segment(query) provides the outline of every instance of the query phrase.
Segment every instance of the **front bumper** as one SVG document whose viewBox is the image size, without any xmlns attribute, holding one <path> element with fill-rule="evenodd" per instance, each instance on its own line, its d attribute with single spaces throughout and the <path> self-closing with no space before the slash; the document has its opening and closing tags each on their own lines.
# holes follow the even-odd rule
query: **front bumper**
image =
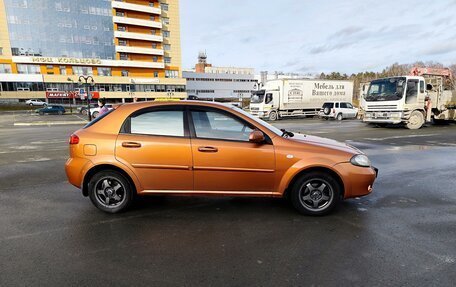
<svg viewBox="0 0 456 287">
<path fill-rule="evenodd" d="M 362 167 L 356 166 L 350 163 L 340 163 L 334 166 L 334 167 L 341 177 L 343 181 L 344 185 L 344 199 L 358 197 L 367 195 L 371 193 L 373 189 L 373 185 L 375 180 L 378 175 L 378 169 L 374 167 Z"/>
</svg>

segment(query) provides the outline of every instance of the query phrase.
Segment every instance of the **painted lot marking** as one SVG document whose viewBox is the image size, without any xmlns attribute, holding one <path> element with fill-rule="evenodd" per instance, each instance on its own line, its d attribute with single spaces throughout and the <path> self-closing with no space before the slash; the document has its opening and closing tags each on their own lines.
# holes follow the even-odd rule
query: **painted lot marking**
<svg viewBox="0 0 456 287">
<path fill-rule="evenodd" d="M 426 137 L 435 136 L 439 134 L 421 134 L 419 135 L 411 135 L 395 136 L 379 138 L 364 138 L 364 140 L 379 141 L 391 139 L 411 138 L 420 137 Z"/>
<path fill-rule="evenodd" d="M 30 122 L 32 123 L 16 122 L 15 121 L 14 126 L 43 126 L 62 125 L 74 125 L 85 124 L 88 122 L 86 121 L 60 121 L 56 122 Z"/>
</svg>

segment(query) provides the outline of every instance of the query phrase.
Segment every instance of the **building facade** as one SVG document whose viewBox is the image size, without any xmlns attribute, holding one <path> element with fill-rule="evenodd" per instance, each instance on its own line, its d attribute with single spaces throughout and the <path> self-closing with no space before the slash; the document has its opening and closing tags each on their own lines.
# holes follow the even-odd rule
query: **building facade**
<svg viewBox="0 0 456 287">
<path fill-rule="evenodd" d="M 210 100 L 224 100 L 228 101 L 248 99 L 251 97 L 251 94 L 255 89 L 257 81 L 254 77 L 254 69 L 248 68 L 222 67 L 214 67 L 206 61 L 207 57 L 206 54 L 201 52 L 198 57 L 198 62 L 195 66 L 195 69 L 191 71 L 183 71 L 183 76 L 187 81 L 187 93 L 189 97 L 195 97 L 199 99 Z"/>
<path fill-rule="evenodd" d="M 185 98 L 185 79 L 182 79 L 179 12 L 179 0 L 122 0 L 118 1 L 104 0 L 0 0 L 0 99 L 22 99 L 35 98 L 50 99 L 79 97 L 78 79 L 82 75 L 93 77 L 95 84 L 91 89 L 94 97 L 105 97 L 112 100 L 129 102 L 138 99 L 175 98 Z"/>
</svg>

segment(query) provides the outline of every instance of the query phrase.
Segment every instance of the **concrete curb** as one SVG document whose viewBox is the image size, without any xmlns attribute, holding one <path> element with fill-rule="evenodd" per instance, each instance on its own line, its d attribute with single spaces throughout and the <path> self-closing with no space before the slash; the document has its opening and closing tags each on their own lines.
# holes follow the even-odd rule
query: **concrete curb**
<svg viewBox="0 0 456 287">
<path fill-rule="evenodd" d="M 55 122 L 34 122 L 28 123 L 18 122 L 14 123 L 14 126 L 43 126 L 62 125 L 75 125 L 86 124 L 89 122 L 85 121 L 59 121 Z"/>
</svg>

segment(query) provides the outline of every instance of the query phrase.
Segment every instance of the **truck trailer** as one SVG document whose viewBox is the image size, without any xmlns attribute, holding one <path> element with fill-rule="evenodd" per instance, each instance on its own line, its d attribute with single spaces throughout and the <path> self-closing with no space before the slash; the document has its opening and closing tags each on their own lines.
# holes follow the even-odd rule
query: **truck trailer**
<svg viewBox="0 0 456 287">
<path fill-rule="evenodd" d="M 453 77 L 449 69 L 436 69 L 414 68 L 408 76 L 402 76 L 385 78 L 374 80 L 370 83 L 368 91 L 363 97 L 363 108 L 364 112 L 363 121 L 367 123 L 371 123 L 379 125 L 396 124 L 403 124 L 410 129 L 418 129 L 422 127 L 425 122 L 437 122 L 452 121 L 456 120 L 456 94 Z"/>
<path fill-rule="evenodd" d="M 316 115 L 325 102 L 336 101 L 347 102 L 352 103 L 353 93 L 353 81 L 324 80 L 304 79 L 281 79 L 266 82 L 265 86 L 261 89 L 252 93 L 250 108 L 251 114 L 260 118 L 274 121 L 284 117 Z"/>
</svg>

